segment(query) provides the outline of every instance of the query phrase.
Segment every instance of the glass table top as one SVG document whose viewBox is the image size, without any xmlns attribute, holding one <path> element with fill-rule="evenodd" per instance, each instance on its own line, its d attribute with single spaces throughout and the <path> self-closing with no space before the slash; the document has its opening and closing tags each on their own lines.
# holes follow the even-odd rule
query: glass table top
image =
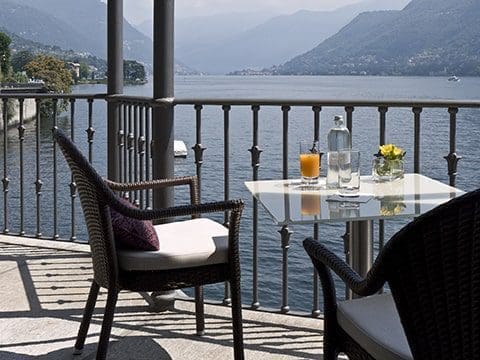
<svg viewBox="0 0 480 360">
<path fill-rule="evenodd" d="M 322 189 L 325 183 L 325 178 L 320 179 L 320 187 L 306 189 L 301 186 L 300 180 L 266 180 L 245 182 L 246 187 L 270 214 L 278 225 L 297 224 L 308 224 L 318 222 L 351 221 L 385 219 L 396 217 L 414 217 L 424 213 L 449 200 L 465 193 L 460 190 L 420 174 L 405 174 L 404 178 L 395 180 L 391 182 L 375 183 L 370 176 L 361 176 L 360 198 L 343 198 L 337 195 L 337 190 Z"/>
</svg>

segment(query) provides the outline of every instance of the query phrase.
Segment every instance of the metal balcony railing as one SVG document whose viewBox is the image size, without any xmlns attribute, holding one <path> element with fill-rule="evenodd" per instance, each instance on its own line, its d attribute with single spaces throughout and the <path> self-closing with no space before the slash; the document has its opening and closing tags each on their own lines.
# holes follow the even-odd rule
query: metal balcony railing
<svg viewBox="0 0 480 360">
<path fill-rule="evenodd" d="M 391 101 L 329 100 L 175 99 L 157 99 L 116 95 L 108 96 L 101 94 L 73 95 L 1 94 L 3 119 L 7 118 L 11 104 L 15 104 L 19 114 L 18 123 L 9 124 L 16 129 L 9 129 L 8 122 L 3 122 L 3 139 L 1 150 L 3 156 L 2 193 L 3 233 L 8 234 L 41 238 L 72 240 L 86 240 L 84 232 L 79 236 L 82 220 L 75 214 L 79 212 L 75 186 L 65 166 L 59 165 L 55 146 L 48 134 L 52 127 L 59 126 L 66 129 L 97 168 L 106 173 L 106 119 L 104 99 L 118 106 L 118 129 L 116 149 L 107 149 L 117 153 L 120 181 L 133 182 L 152 179 L 152 109 L 156 107 L 174 107 L 185 118 L 192 118 L 194 139 L 190 139 L 194 156 L 194 168 L 200 182 L 200 189 L 211 187 L 211 178 L 205 180 L 202 173 L 206 147 L 201 135 L 205 135 L 204 122 L 204 113 L 207 108 L 217 109 L 223 128 L 215 130 L 222 143 L 223 197 L 228 200 L 243 184 L 231 178 L 232 130 L 232 112 L 241 108 L 243 116 L 248 116 L 250 125 L 247 133 L 251 134 L 250 147 L 241 150 L 249 153 L 250 180 L 258 180 L 263 150 L 260 140 L 262 110 L 267 109 L 278 116 L 281 138 L 268 140 L 281 142 L 281 165 L 280 176 L 286 179 L 291 175 L 292 163 L 288 160 L 291 149 L 290 127 L 296 124 L 291 115 L 293 109 L 303 108 L 302 116 L 311 118 L 308 133 L 316 140 L 320 140 L 320 117 L 328 109 L 342 109 L 345 113 L 348 127 L 354 139 L 358 124 L 353 117 L 357 109 L 373 109 L 377 114 L 378 134 L 374 134 L 377 146 L 386 142 L 388 111 L 393 108 L 409 112 L 412 121 L 413 137 L 413 172 L 421 172 L 421 134 L 422 113 L 423 109 L 437 109 L 448 120 L 448 152 L 443 155 L 446 160 L 445 172 L 452 187 L 456 184 L 457 166 L 460 157 L 457 153 L 457 115 L 460 109 L 480 109 L 480 101 L 395 100 Z M 251 199 L 252 204 L 250 228 L 247 235 L 243 230 L 244 241 L 251 245 L 251 285 L 248 289 L 252 309 L 260 308 L 259 291 L 259 210 L 257 200 Z M 289 312 L 289 253 L 291 230 L 286 225 L 279 230 L 282 255 L 281 312 Z M 151 207 L 153 194 L 147 190 L 128 194 L 131 200 L 141 207 Z M 318 280 L 312 266 L 312 316 L 318 316 L 320 312 Z M 36 107 L 36 116 L 27 123 L 23 113 L 26 99 L 34 100 Z M 378 228 L 378 246 L 382 248 L 385 238 L 384 222 L 380 221 Z M 52 103 L 49 114 L 41 111 L 41 104 L 49 99 Z M 60 112 L 59 103 L 65 100 L 69 103 L 66 111 Z M 313 235 L 318 238 L 319 228 L 316 224 L 313 228 Z M 26 168 L 35 169 L 29 172 L 30 178 L 26 179 Z M 34 228 L 26 229 L 26 224 L 35 224 Z M 25 151 L 27 141 L 32 152 Z M 223 298 L 228 301 L 228 287 Z M 15 164 L 10 160 L 12 156 L 19 161 Z M 435 132 L 429 130 L 426 136 L 432 136 Z M 228 217 L 225 213 L 224 220 L 226 226 Z M 83 135 L 77 133 L 83 128 Z M 222 177 L 217 174 L 215 181 Z"/>
</svg>

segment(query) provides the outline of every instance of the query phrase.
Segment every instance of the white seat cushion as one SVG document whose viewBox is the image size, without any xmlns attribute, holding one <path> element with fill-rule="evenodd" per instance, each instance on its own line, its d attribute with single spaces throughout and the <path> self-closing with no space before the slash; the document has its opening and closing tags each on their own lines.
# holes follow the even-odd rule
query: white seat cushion
<svg viewBox="0 0 480 360">
<path fill-rule="evenodd" d="M 394 301 L 390 293 L 389 294 L 375 295 L 358 299 L 339 302 L 337 309 L 337 321 L 347 334 L 359 344 L 376 359 L 388 360 L 413 359 Z"/>
<path fill-rule="evenodd" d="M 204 218 L 175 222 L 154 226 L 159 240 L 160 246 L 158 251 L 142 251 L 126 250 L 118 249 L 117 254 L 120 268 L 129 271 L 139 270 L 143 271 L 156 270 L 163 270 L 194 267 L 198 266 L 225 263 L 228 263 L 228 230 L 222 225 L 212 220 Z"/>
</svg>

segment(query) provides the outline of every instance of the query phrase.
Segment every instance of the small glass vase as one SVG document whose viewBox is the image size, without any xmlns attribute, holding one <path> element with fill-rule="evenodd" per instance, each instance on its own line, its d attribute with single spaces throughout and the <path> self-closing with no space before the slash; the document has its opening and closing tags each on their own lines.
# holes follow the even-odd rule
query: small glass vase
<svg viewBox="0 0 480 360">
<path fill-rule="evenodd" d="M 403 159 L 388 160 L 382 157 L 375 157 L 373 161 L 372 172 L 372 177 L 375 182 L 383 182 L 394 181 L 392 180 L 403 178 L 404 174 L 404 163 Z"/>
</svg>

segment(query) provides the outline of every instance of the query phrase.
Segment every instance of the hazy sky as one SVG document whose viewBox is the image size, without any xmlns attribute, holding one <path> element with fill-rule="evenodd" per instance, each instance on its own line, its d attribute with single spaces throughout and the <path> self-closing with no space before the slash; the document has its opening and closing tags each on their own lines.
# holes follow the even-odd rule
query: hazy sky
<svg viewBox="0 0 480 360">
<path fill-rule="evenodd" d="M 273 14 L 284 13 L 292 13 L 299 9 L 320 10 L 324 10 L 333 9 L 348 4 L 358 2 L 361 0 L 175 0 L 176 17 L 185 17 L 216 14 L 221 13 L 241 11 L 246 12 L 256 11 L 269 12 Z M 137 24 L 147 19 L 151 18 L 152 0 L 124 0 L 125 11 L 124 16 L 132 23 Z"/>
</svg>

